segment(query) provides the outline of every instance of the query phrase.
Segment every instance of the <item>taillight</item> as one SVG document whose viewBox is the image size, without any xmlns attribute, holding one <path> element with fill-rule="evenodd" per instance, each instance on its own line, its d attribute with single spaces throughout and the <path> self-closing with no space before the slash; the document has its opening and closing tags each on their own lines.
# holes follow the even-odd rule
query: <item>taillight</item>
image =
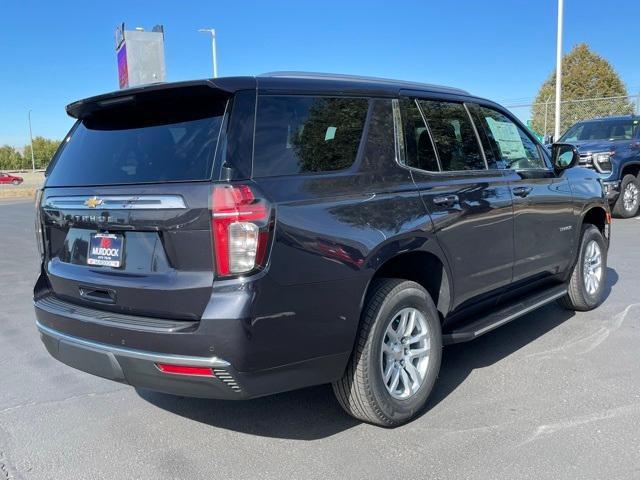
<svg viewBox="0 0 640 480">
<path fill-rule="evenodd" d="M 38 189 L 36 192 L 35 205 L 35 226 L 36 242 L 41 259 L 44 257 L 44 239 L 42 223 L 41 210 L 42 190 Z"/>
<path fill-rule="evenodd" d="M 266 261 L 266 253 L 269 240 L 270 206 L 264 199 L 256 198 L 252 189 L 246 185 L 217 185 L 213 187 L 212 200 L 212 230 L 216 268 L 218 276 L 226 276 L 250 272 L 258 268 L 263 267 Z"/>
</svg>

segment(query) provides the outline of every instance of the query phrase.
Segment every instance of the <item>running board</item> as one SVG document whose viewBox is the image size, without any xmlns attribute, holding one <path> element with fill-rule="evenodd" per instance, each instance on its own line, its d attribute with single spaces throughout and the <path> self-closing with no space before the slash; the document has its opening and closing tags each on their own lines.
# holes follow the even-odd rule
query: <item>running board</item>
<svg viewBox="0 0 640 480">
<path fill-rule="evenodd" d="M 517 299 L 488 314 L 488 315 L 449 333 L 443 334 L 443 344 L 446 345 L 470 341 L 501 326 L 537 309 L 555 300 L 564 296 L 567 292 L 567 285 L 561 284 L 521 299 Z"/>
</svg>

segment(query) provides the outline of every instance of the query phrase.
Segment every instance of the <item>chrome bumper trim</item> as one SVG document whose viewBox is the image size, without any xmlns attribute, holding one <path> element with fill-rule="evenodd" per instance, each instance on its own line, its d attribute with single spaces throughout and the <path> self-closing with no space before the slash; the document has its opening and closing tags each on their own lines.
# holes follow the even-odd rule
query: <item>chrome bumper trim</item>
<svg viewBox="0 0 640 480">
<path fill-rule="evenodd" d="M 114 346 L 91 341 L 71 336 L 45 326 L 36 320 L 36 325 L 41 334 L 72 344 L 85 349 L 94 350 L 115 355 L 144 360 L 155 363 L 165 363 L 189 366 L 212 367 L 230 367 L 229 362 L 215 357 L 206 357 L 186 356 L 151 352 Z"/>
</svg>

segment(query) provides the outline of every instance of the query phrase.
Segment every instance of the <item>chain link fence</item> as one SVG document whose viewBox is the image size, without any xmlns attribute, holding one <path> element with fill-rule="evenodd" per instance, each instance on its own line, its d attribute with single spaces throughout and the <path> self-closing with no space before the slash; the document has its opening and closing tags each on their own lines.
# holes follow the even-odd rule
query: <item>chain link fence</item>
<svg viewBox="0 0 640 480">
<path fill-rule="evenodd" d="M 566 131 L 570 126 L 579 121 L 601 117 L 628 115 L 635 114 L 640 116 L 640 94 L 636 95 L 595 98 L 561 101 L 561 132 Z M 550 97 L 547 101 L 540 103 L 527 103 L 507 105 L 506 107 L 510 110 L 521 120 L 542 140 L 553 134 L 555 118 L 555 99 Z"/>
</svg>

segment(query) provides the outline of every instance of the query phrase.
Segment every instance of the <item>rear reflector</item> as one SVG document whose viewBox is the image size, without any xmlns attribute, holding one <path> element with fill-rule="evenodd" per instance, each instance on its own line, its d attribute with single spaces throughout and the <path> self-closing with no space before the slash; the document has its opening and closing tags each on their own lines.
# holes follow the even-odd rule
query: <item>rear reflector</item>
<svg viewBox="0 0 640 480">
<path fill-rule="evenodd" d="M 170 374 L 213 377 L 214 376 L 213 372 L 211 368 L 168 364 L 156 364 L 157 368 L 164 373 Z"/>
</svg>

